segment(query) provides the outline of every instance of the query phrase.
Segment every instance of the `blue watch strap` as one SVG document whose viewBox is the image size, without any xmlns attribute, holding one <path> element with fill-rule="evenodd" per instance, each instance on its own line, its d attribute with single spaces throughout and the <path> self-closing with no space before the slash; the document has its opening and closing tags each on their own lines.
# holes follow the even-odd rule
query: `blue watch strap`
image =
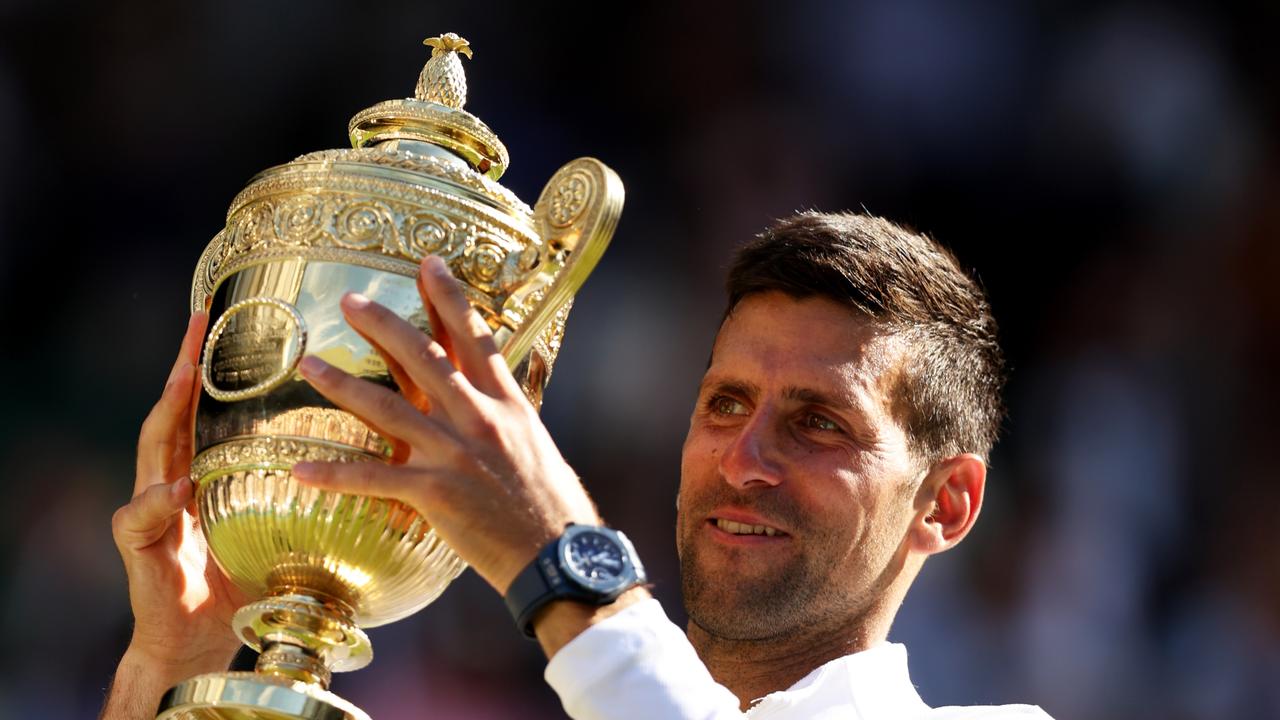
<svg viewBox="0 0 1280 720">
<path fill-rule="evenodd" d="M 530 639 L 536 638 L 533 627 L 532 618 L 539 609 L 549 602 L 565 594 L 561 591 L 567 585 L 556 560 L 556 556 L 560 543 L 558 538 L 544 548 L 532 562 L 515 578 L 504 597 L 506 604 L 514 619 L 518 628 Z"/>
</svg>

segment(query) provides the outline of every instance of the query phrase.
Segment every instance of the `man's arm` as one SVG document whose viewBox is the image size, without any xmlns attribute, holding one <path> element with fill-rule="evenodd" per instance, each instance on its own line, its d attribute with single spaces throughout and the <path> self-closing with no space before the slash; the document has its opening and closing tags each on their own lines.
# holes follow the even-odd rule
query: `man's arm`
<svg viewBox="0 0 1280 720">
<path fill-rule="evenodd" d="M 194 517 L 185 510 L 193 498 L 193 487 L 187 475 L 192 453 L 192 413 L 196 388 L 196 361 L 208 317 L 200 312 L 191 318 L 180 352 L 162 396 L 142 426 L 138 447 L 137 473 L 132 501 L 117 511 L 112 520 L 113 536 L 126 568 L 134 625 L 130 644 L 119 664 L 101 716 L 102 720 L 152 720 L 163 692 L 179 681 L 198 674 L 226 669 L 240 644 L 230 630 L 230 616 L 245 599 L 227 580 L 210 559 Z"/>
</svg>

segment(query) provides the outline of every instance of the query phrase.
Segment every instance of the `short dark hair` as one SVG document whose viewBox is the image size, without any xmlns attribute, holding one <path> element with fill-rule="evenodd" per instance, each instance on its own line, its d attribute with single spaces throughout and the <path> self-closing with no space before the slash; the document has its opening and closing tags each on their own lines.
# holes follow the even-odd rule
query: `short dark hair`
<svg viewBox="0 0 1280 720">
<path fill-rule="evenodd" d="M 778 221 L 736 253 L 727 281 L 728 315 L 746 295 L 775 290 L 799 299 L 818 295 L 863 312 L 906 341 L 907 347 L 893 401 L 894 415 L 906 430 L 914 451 L 928 462 L 969 451 L 988 459 L 1005 412 L 1000 395 L 1004 380 L 1004 361 L 997 339 L 997 327 L 983 289 L 963 270 L 952 253 L 933 240 L 879 217 L 862 214 L 804 212 Z"/>
</svg>

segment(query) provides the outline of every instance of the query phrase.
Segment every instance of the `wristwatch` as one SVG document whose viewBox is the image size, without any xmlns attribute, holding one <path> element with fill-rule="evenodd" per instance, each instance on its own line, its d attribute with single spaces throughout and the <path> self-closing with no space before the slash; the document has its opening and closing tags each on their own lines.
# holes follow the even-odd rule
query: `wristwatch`
<svg viewBox="0 0 1280 720">
<path fill-rule="evenodd" d="M 624 591 L 647 582 L 644 569 L 631 542 L 623 533 L 601 526 L 570 524 L 562 535 L 542 549 L 538 555 L 514 580 L 506 593 L 505 601 L 517 625 L 528 638 L 535 638 L 532 620 L 538 610 L 553 600 L 568 599 L 589 605 L 600 606 L 613 603 Z"/>
</svg>

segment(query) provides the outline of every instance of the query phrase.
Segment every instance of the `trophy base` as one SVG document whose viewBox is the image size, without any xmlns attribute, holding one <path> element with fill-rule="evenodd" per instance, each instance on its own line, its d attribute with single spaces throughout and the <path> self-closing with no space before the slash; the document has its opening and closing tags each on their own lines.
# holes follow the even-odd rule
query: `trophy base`
<svg viewBox="0 0 1280 720">
<path fill-rule="evenodd" d="M 370 720 L 368 715 L 350 703 L 316 685 L 250 672 L 222 672 L 203 675 L 188 679 L 172 688 L 162 698 L 156 720 Z"/>
</svg>

